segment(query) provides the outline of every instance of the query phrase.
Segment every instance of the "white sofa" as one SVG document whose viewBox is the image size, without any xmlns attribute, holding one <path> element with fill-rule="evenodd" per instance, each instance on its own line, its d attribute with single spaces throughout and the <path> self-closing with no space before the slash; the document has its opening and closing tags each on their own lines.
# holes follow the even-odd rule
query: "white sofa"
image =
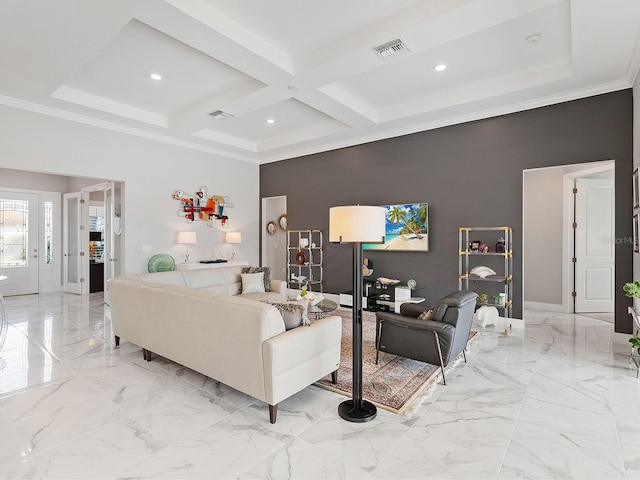
<svg viewBox="0 0 640 480">
<path fill-rule="evenodd" d="M 267 403 L 269 410 L 271 423 L 275 423 L 278 403 L 330 373 L 335 384 L 340 358 L 340 346 L 342 323 L 339 316 L 329 316 L 313 321 L 311 325 L 287 330 L 281 315 L 274 306 L 258 300 L 285 300 L 285 282 L 272 280 L 273 293 L 241 295 L 241 266 L 229 267 L 183 271 L 164 272 L 116 277 L 108 282 L 111 314 L 116 345 L 121 337 L 143 348 L 144 359 L 151 360 L 152 352 L 190 368 Z"/>
</svg>

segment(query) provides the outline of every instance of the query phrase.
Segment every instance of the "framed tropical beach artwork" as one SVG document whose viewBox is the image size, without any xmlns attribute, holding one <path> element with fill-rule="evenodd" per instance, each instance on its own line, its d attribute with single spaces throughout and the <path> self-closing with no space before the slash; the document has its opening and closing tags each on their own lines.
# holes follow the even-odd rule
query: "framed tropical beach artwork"
<svg viewBox="0 0 640 480">
<path fill-rule="evenodd" d="M 363 244 L 363 248 L 369 250 L 400 251 L 416 251 L 427 252 L 429 248 L 428 237 L 428 203 L 409 203 L 411 204 L 388 205 L 382 206 L 386 209 L 385 224 L 385 240 L 384 244 Z"/>
</svg>

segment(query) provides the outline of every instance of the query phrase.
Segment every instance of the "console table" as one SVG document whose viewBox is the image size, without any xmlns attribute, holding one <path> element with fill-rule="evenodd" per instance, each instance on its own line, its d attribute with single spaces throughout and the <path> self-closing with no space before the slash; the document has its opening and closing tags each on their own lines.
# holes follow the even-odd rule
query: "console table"
<svg viewBox="0 0 640 480">
<path fill-rule="evenodd" d="M 220 268 L 230 266 L 247 266 L 249 265 L 248 261 L 244 260 L 231 260 L 226 262 L 210 263 L 201 263 L 197 262 L 193 263 L 184 263 L 176 265 L 176 270 L 184 271 L 187 270 L 193 270 L 209 268 Z"/>
<path fill-rule="evenodd" d="M 424 297 L 413 296 L 414 291 L 425 288 L 421 286 L 410 287 L 403 284 L 397 284 L 395 285 L 388 285 L 381 288 L 377 288 L 370 290 L 367 296 L 367 310 L 376 311 L 384 310 L 388 311 L 392 308 L 395 313 L 400 313 L 400 306 L 404 303 L 421 303 L 425 301 Z"/>
</svg>

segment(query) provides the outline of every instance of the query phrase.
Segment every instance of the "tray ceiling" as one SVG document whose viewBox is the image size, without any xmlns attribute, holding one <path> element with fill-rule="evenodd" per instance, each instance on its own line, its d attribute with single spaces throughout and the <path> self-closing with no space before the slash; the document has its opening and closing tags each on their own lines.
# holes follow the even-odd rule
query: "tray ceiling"
<svg viewBox="0 0 640 480">
<path fill-rule="evenodd" d="M 320 3 L 295 0 L 112 0 L 92 3 L 85 0 L 8 0 L 0 3 L 0 38 L 5 48 L 0 49 L 0 103 L 200 150 L 220 156 L 256 163 L 265 163 L 631 87 L 640 66 L 640 3 L 636 0 L 412 0 L 326 0 Z M 386 47 L 380 56 L 374 48 L 399 39 L 401 47 Z M 162 76 L 161 80 L 150 79 L 152 72 Z M 446 65 L 446 69 L 436 72 L 435 65 Z"/>
</svg>

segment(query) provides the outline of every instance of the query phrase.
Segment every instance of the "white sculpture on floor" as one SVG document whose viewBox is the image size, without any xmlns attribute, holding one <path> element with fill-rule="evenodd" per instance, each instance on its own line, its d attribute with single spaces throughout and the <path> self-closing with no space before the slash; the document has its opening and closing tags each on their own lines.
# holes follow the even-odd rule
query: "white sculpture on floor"
<svg viewBox="0 0 640 480">
<path fill-rule="evenodd" d="M 484 328 L 488 325 L 496 325 L 499 317 L 499 313 L 497 308 L 492 306 L 481 306 L 474 315 L 474 322 L 477 322 L 480 326 Z"/>
</svg>

